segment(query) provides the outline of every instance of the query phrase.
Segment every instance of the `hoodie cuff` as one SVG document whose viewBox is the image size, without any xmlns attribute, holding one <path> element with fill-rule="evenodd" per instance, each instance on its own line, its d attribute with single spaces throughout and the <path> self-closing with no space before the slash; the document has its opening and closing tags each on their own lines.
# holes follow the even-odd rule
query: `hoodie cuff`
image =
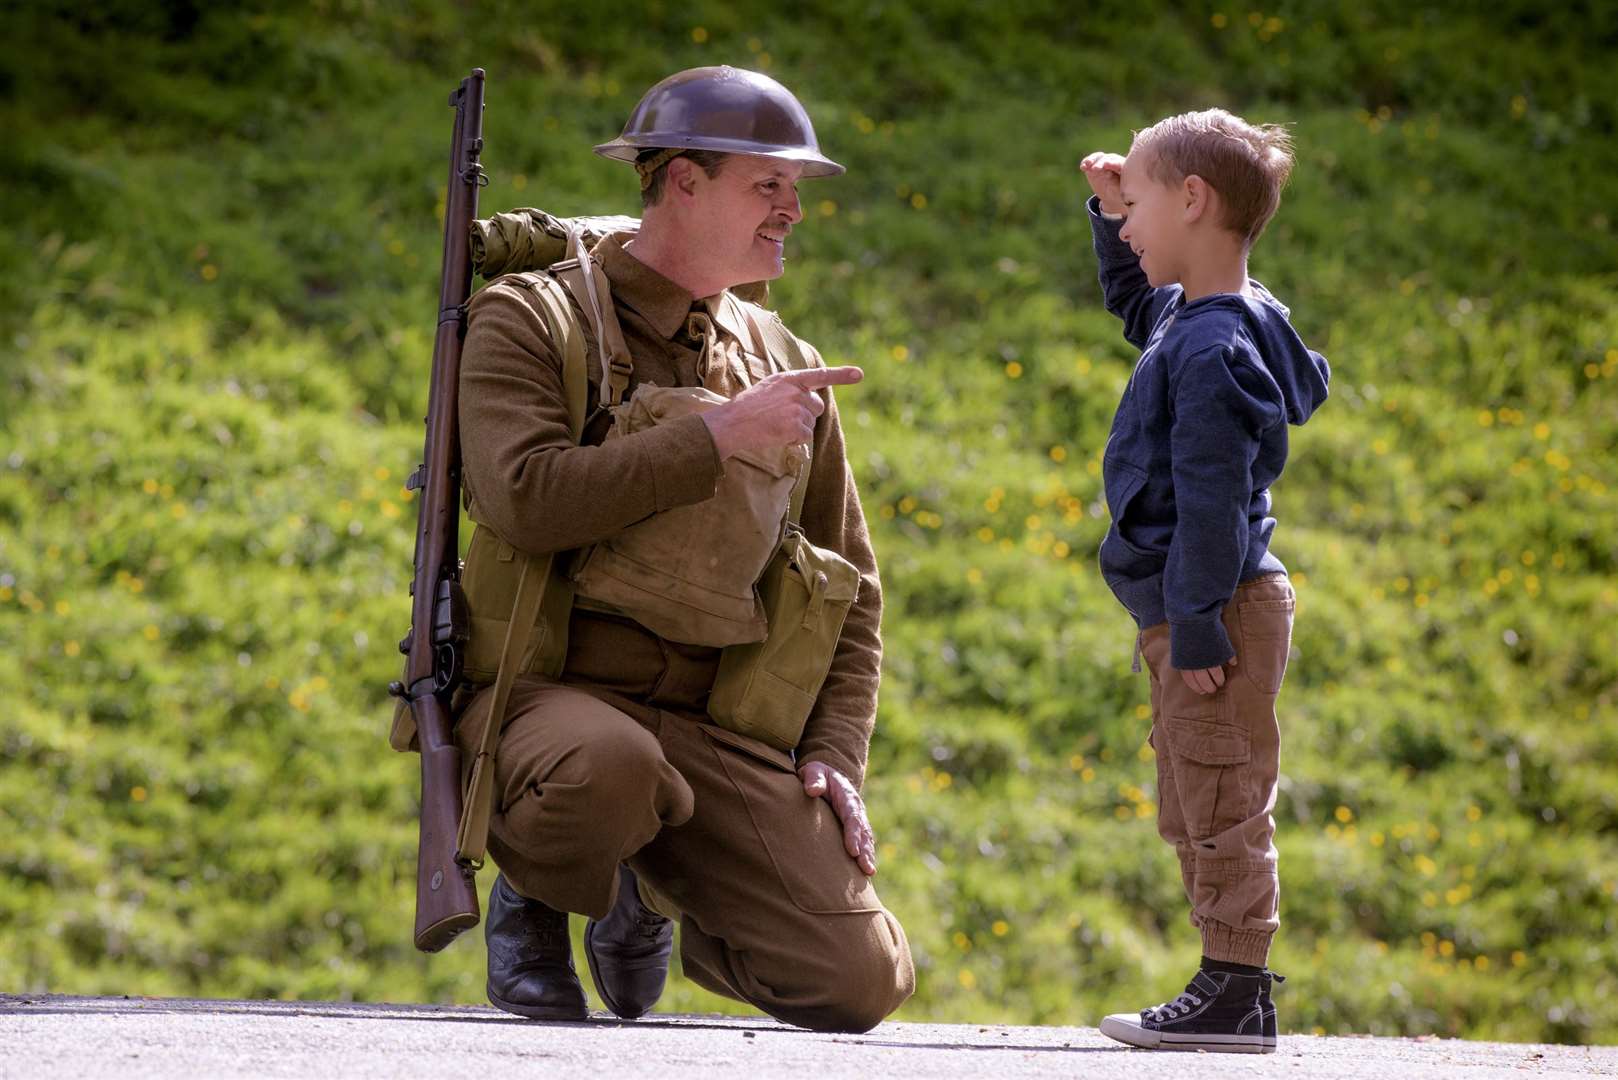
<svg viewBox="0 0 1618 1080">
<path fill-rule="evenodd" d="M 1206 669 L 1223 665 L 1235 656 L 1235 651 L 1221 618 L 1217 616 L 1210 619 L 1191 622 L 1170 622 L 1170 663 L 1173 668 L 1181 671 Z"/>
<path fill-rule="evenodd" d="M 1091 195 L 1085 204 L 1092 215 L 1103 221 L 1121 225 L 1124 219 L 1124 214 L 1109 214 L 1102 210 L 1098 195 Z"/>
</svg>

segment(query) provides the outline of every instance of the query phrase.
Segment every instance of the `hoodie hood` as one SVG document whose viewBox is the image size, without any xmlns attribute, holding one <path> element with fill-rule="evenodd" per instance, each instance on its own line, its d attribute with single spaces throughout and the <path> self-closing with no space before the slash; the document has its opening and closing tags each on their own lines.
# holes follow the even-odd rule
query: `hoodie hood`
<svg viewBox="0 0 1618 1080">
<path fill-rule="evenodd" d="M 1327 398 L 1330 367 L 1324 356 L 1307 347 L 1289 321 L 1290 310 L 1258 282 L 1250 281 L 1255 296 L 1219 294 L 1185 304 L 1178 316 L 1182 320 L 1205 311 L 1238 312 L 1249 335 L 1253 338 L 1284 403 L 1286 420 L 1294 426 L 1303 425 Z"/>
</svg>

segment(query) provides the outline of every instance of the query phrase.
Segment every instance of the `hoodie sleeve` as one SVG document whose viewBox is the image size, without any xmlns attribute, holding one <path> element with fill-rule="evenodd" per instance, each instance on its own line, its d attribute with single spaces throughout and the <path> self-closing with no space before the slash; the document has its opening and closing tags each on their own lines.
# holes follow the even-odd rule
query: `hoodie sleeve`
<svg viewBox="0 0 1618 1080">
<path fill-rule="evenodd" d="M 1222 346 L 1195 353 L 1182 364 L 1172 383 L 1171 465 L 1177 518 L 1164 573 L 1164 599 L 1170 627 L 1171 666 L 1181 671 L 1208 668 L 1227 663 L 1235 653 L 1220 614 L 1234 594 L 1247 553 L 1253 466 L 1263 433 L 1283 420 L 1281 408 L 1266 387 L 1264 376 L 1236 360 L 1230 348 Z"/>
<path fill-rule="evenodd" d="M 1098 197 L 1092 196 L 1087 203 L 1094 247 L 1099 263 L 1099 277 L 1106 309 L 1123 320 L 1125 338 L 1138 349 L 1144 349 L 1153 329 L 1163 312 L 1181 292 L 1177 286 L 1158 288 L 1151 287 L 1135 253 L 1119 236 L 1123 223 L 1102 216 Z"/>
</svg>

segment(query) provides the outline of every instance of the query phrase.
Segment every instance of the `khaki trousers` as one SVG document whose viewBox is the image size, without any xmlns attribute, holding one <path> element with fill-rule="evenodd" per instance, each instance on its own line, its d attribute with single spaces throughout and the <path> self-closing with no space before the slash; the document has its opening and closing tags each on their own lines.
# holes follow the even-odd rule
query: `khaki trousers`
<svg viewBox="0 0 1618 1080">
<path fill-rule="evenodd" d="M 620 861 L 636 872 L 644 900 L 680 923 L 681 958 L 686 975 L 710 991 L 744 1001 L 783 1021 L 816 1030 L 864 1031 L 872 1028 L 912 995 L 915 975 L 904 931 L 843 847 L 841 827 L 827 800 L 806 797 L 790 756 L 708 723 L 704 707 L 718 652 L 663 641 L 626 620 L 576 611 L 571 625 L 569 653 L 563 683 L 528 676 L 516 680 L 498 747 L 489 852 L 516 891 L 559 909 L 601 919 L 615 902 Z M 465 756 L 482 733 L 490 697 L 486 689 L 472 700 L 456 729 Z"/>
<path fill-rule="evenodd" d="M 1214 695 L 1198 695 L 1169 664 L 1170 639 L 1167 622 L 1144 630 L 1139 644 L 1151 676 L 1152 742 L 1157 762 L 1160 835 L 1175 847 L 1191 909 L 1191 923 L 1201 931 L 1203 953 L 1213 959 L 1264 966 L 1278 922 L 1277 854 L 1273 842 L 1280 734 L 1274 707 L 1287 664 L 1295 599 L 1285 574 L 1259 576 L 1239 587 L 1221 615 L 1239 662 L 1227 668 L 1225 685 Z"/>
</svg>

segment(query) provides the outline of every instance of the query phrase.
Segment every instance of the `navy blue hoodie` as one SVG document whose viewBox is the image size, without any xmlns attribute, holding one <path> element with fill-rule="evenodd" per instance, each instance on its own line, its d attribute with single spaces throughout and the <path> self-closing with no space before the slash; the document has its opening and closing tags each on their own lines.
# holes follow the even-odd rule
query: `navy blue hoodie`
<svg viewBox="0 0 1618 1080">
<path fill-rule="evenodd" d="M 1286 569 L 1268 548 L 1275 525 L 1268 488 L 1281 474 L 1288 451 L 1288 424 L 1302 425 L 1326 398 L 1329 367 L 1324 357 L 1306 347 L 1288 321 L 1288 310 L 1256 282 L 1250 282 L 1254 297 L 1219 293 L 1187 303 L 1179 285 L 1152 289 L 1130 246 L 1118 237 L 1122 222 L 1104 219 L 1094 197 L 1088 206 L 1106 308 L 1123 320 L 1126 339 L 1143 350 L 1117 409 L 1103 460 L 1104 490 L 1113 521 L 1099 552 L 1104 580 L 1142 628 L 1169 622 L 1172 666 L 1182 671 L 1226 664 L 1236 654 L 1220 617 L 1240 581 Z"/>
</svg>

